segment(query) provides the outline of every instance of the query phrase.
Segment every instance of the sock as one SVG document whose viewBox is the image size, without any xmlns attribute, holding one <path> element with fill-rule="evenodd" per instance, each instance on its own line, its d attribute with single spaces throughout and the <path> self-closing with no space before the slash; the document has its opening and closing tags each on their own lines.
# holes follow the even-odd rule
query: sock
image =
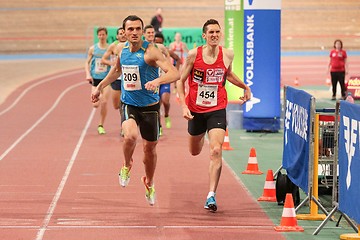
<svg viewBox="0 0 360 240">
<path fill-rule="evenodd" d="M 206 198 L 215 197 L 215 192 L 211 191 L 210 191 L 207 196 L 208 197 Z"/>
</svg>

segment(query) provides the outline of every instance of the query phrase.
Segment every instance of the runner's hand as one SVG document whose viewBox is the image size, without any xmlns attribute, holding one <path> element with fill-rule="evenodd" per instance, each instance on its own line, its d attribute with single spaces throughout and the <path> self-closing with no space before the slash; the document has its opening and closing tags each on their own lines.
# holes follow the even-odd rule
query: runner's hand
<svg viewBox="0 0 360 240">
<path fill-rule="evenodd" d="M 158 82 L 155 80 L 157 79 L 150 81 L 145 84 L 145 89 L 146 89 L 150 91 L 156 92 L 159 86 Z"/>
<path fill-rule="evenodd" d="M 193 116 L 187 106 L 184 106 L 182 109 L 183 113 L 183 117 L 187 120 L 192 120 L 194 116 Z"/>
<path fill-rule="evenodd" d="M 91 100 L 94 104 L 95 103 L 99 101 L 100 93 L 100 92 L 97 88 L 92 92 L 91 96 Z"/>
<path fill-rule="evenodd" d="M 241 102 L 241 104 L 242 104 L 251 99 L 251 94 L 252 96 L 251 92 L 250 87 L 249 89 L 244 91 L 244 96 L 243 96 L 239 98 Z"/>
<path fill-rule="evenodd" d="M 87 77 L 86 80 L 90 83 L 88 84 L 92 84 L 93 83 L 93 79 L 91 77 Z"/>
</svg>

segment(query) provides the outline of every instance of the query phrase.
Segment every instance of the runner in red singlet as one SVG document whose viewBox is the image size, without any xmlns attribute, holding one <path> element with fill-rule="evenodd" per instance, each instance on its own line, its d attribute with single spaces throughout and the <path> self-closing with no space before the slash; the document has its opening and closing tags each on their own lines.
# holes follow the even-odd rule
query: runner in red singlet
<svg viewBox="0 0 360 240">
<path fill-rule="evenodd" d="M 190 50 L 183 67 L 180 80 L 177 83 L 177 87 L 183 112 L 183 117 L 188 120 L 189 144 L 189 150 L 192 155 L 199 155 L 204 144 L 205 135 L 207 132 L 210 146 L 209 185 L 209 192 L 205 203 L 204 208 L 214 212 L 217 210 L 217 204 L 215 199 L 215 195 L 218 185 L 221 173 L 222 163 L 222 145 L 224 140 L 227 122 L 226 117 L 227 95 L 225 87 L 225 81 L 228 80 L 233 84 L 245 90 L 243 95 L 240 99 L 245 102 L 251 98 L 251 91 L 249 87 L 238 78 L 232 71 L 231 67 L 234 56 L 233 51 L 224 48 L 218 45 L 221 39 L 221 31 L 220 26 L 217 20 L 211 19 L 204 24 L 202 37 L 206 40 L 206 45 Z M 188 80 L 189 92 L 185 101 L 184 86 L 185 80 Z"/>
<path fill-rule="evenodd" d="M 182 37 L 180 33 L 176 33 L 174 37 L 175 42 L 170 43 L 169 48 L 171 50 L 181 59 L 181 64 L 184 62 L 185 58 L 187 55 L 189 51 L 185 42 L 182 42 Z"/>
</svg>

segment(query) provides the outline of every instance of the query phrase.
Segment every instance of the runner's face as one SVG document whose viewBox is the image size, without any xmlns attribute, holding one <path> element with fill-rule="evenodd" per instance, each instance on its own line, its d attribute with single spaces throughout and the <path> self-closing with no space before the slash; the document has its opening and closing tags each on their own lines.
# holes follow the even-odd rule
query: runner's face
<svg viewBox="0 0 360 240">
<path fill-rule="evenodd" d="M 125 35 L 127 40 L 131 43 L 137 43 L 141 41 L 142 34 L 143 32 L 142 25 L 140 20 L 132 21 L 128 20 L 125 24 Z"/>
<path fill-rule="evenodd" d="M 157 37 L 156 36 L 154 42 L 159 44 L 163 44 L 163 40 L 164 39 Z"/>
<path fill-rule="evenodd" d="M 212 24 L 207 26 L 207 29 L 205 33 L 203 33 L 203 38 L 206 40 L 207 44 L 211 46 L 218 45 L 220 41 L 221 37 L 221 30 L 219 25 L 216 24 Z"/>
<path fill-rule="evenodd" d="M 120 29 L 118 32 L 117 38 L 119 41 L 120 42 L 125 42 L 126 40 L 126 38 L 125 33 L 123 29 Z"/>
<path fill-rule="evenodd" d="M 175 41 L 179 43 L 180 41 L 181 43 L 182 37 L 180 33 L 176 33 L 175 38 L 174 36 Z"/>
<path fill-rule="evenodd" d="M 98 32 L 98 37 L 99 41 L 103 43 L 106 42 L 107 38 L 107 35 L 105 31 L 103 30 L 102 30 Z"/>
<path fill-rule="evenodd" d="M 149 42 L 153 42 L 154 40 L 155 32 L 153 28 L 150 28 L 146 29 L 146 30 L 144 34 L 145 39 Z"/>
</svg>

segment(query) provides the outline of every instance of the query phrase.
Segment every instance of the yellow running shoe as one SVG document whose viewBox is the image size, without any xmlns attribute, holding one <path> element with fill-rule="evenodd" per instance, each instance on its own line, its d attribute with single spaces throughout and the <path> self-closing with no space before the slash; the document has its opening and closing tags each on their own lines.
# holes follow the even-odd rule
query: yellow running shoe
<svg viewBox="0 0 360 240">
<path fill-rule="evenodd" d="M 171 120 L 169 116 L 167 117 L 165 117 L 165 122 L 166 128 L 171 128 Z"/>
<path fill-rule="evenodd" d="M 146 178 L 144 175 L 141 179 L 144 184 L 145 188 L 145 197 L 149 204 L 152 206 L 155 204 L 156 197 L 154 185 L 153 184 L 150 188 L 147 184 L 146 182 Z"/>
<path fill-rule="evenodd" d="M 98 134 L 102 135 L 105 134 L 106 134 L 106 132 L 103 126 L 102 125 L 98 125 L 98 129 L 96 130 L 98 130 Z"/>
<path fill-rule="evenodd" d="M 127 167 L 123 166 L 120 171 L 119 176 L 119 182 L 122 187 L 126 187 L 129 184 L 130 180 L 130 169 Z"/>
</svg>

